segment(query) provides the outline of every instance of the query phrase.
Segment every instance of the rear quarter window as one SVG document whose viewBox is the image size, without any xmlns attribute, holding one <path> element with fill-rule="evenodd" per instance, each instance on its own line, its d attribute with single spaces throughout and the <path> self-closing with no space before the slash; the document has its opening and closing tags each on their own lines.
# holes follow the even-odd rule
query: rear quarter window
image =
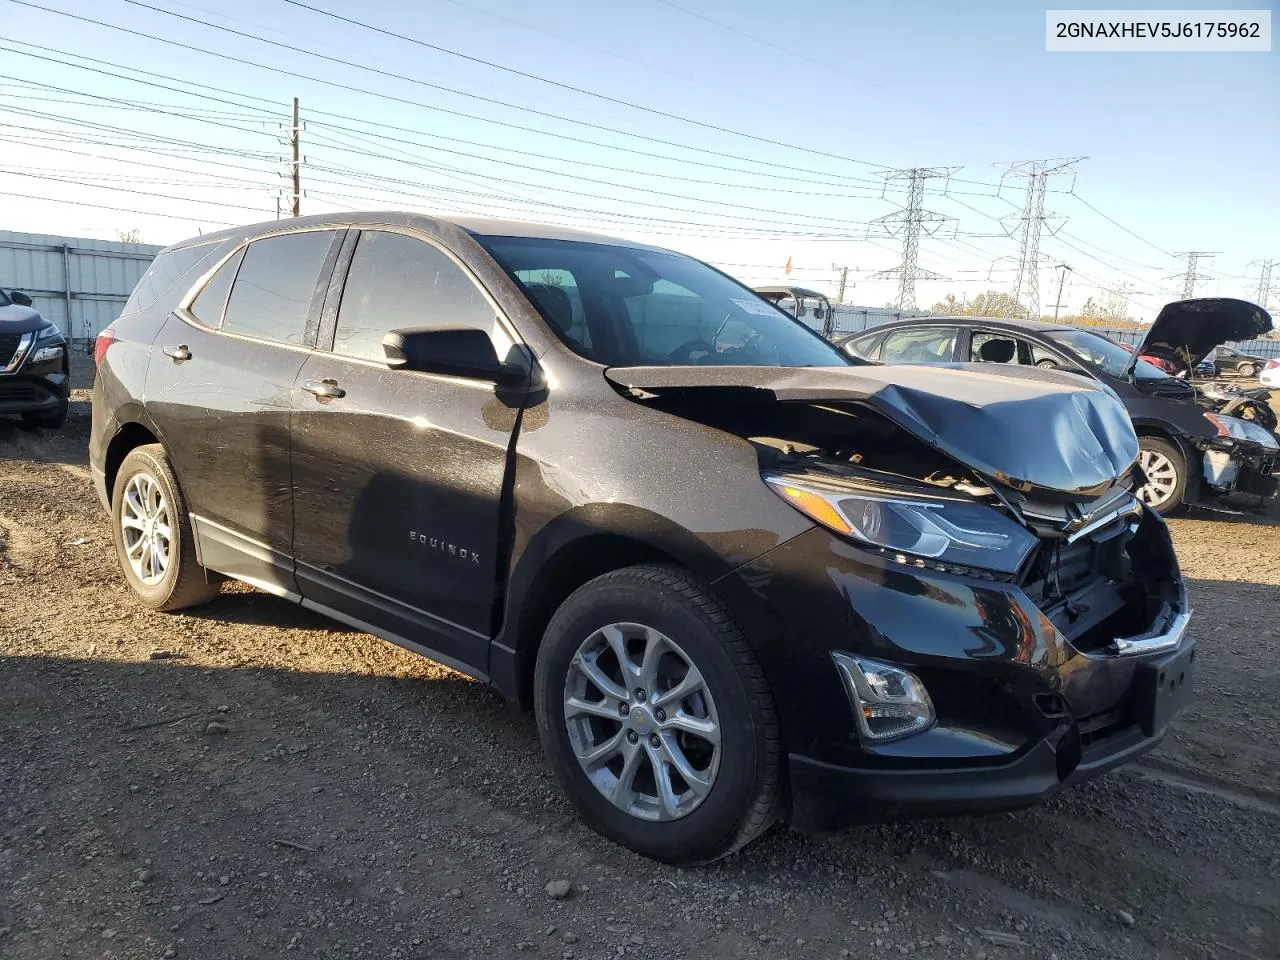
<svg viewBox="0 0 1280 960">
<path fill-rule="evenodd" d="M 160 303 L 169 311 L 173 309 L 191 287 L 227 248 L 229 241 L 215 241 L 162 252 L 155 258 L 134 289 L 121 312 L 122 316 L 144 311 Z"/>
</svg>

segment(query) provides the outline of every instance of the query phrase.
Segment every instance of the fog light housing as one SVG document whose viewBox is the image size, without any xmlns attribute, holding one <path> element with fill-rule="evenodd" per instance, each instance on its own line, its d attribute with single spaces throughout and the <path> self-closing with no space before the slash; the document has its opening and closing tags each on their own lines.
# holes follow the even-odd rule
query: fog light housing
<svg viewBox="0 0 1280 960">
<path fill-rule="evenodd" d="M 832 657 L 849 695 L 860 734 L 866 741 L 883 742 L 897 739 L 923 731 L 933 724 L 936 715 L 930 697 L 919 678 L 903 668 L 871 659 L 833 651 Z"/>
<path fill-rule="evenodd" d="M 36 364 L 52 360 L 59 359 L 63 356 L 64 348 L 62 345 L 56 345 L 37 348 L 31 355 L 29 363 Z"/>
</svg>

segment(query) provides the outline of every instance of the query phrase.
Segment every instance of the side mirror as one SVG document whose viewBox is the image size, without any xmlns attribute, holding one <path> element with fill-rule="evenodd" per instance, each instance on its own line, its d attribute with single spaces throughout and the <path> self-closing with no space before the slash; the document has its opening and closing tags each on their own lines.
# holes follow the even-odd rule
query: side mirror
<svg viewBox="0 0 1280 960">
<path fill-rule="evenodd" d="M 530 372 L 502 364 L 491 339 L 483 330 L 471 327 L 437 327 L 439 328 L 394 330 L 384 336 L 382 343 L 387 365 L 392 368 L 489 381 L 505 386 L 513 386 L 527 379 Z"/>
<path fill-rule="evenodd" d="M 8 298 L 15 304 L 27 307 L 31 307 L 33 304 L 31 297 L 24 293 L 17 291 L 11 291 Z"/>
</svg>

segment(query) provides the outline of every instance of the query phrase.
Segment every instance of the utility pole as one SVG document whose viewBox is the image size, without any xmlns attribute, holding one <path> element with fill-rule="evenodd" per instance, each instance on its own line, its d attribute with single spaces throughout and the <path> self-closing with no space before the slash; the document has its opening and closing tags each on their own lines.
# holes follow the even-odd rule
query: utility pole
<svg viewBox="0 0 1280 960">
<path fill-rule="evenodd" d="M 831 268 L 839 271 L 839 276 L 837 296 L 836 300 L 838 304 L 843 304 L 847 285 L 847 279 L 850 266 L 841 266 L 833 263 Z"/>
<path fill-rule="evenodd" d="M 1252 262 L 1247 266 L 1252 266 L 1256 264 L 1259 268 L 1259 279 L 1255 301 L 1260 307 L 1266 308 L 1271 290 L 1271 279 L 1273 267 L 1280 262 L 1275 259 L 1270 258 Z"/>
<path fill-rule="evenodd" d="M 916 310 L 915 281 L 946 279 L 941 275 L 918 267 L 919 242 L 921 231 L 933 236 L 951 217 L 922 209 L 925 182 L 930 179 L 947 178 L 958 168 L 933 167 L 895 170 L 885 174 L 885 180 L 906 179 L 909 185 L 907 204 L 905 208 L 872 221 L 873 225 L 881 226 L 890 237 L 901 232 L 903 240 L 903 255 L 899 265 L 872 275 L 876 279 L 898 278 L 899 282 L 895 306 L 900 310 Z"/>
<path fill-rule="evenodd" d="M 291 161 L 291 181 L 292 185 L 291 204 L 291 216 L 296 217 L 300 216 L 301 189 L 300 184 L 300 161 L 299 150 L 300 144 L 299 105 L 299 99 L 294 97 L 292 103 L 292 123 L 290 129 Z"/>
<path fill-rule="evenodd" d="M 1171 276 L 1165 279 L 1179 279 L 1183 280 L 1182 299 L 1193 299 L 1196 282 L 1211 278 L 1207 275 L 1198 273 L 1197 268 L 1201 259 L 1209 258 L 1215 256 L 1218 252 L 1204 251 L 1188 251 L 1175 253 L 1174 257 L 1185 258 L 1187 266 L 1185 272 Z"/>
<path fill-rule="evenodd" d="M 1083 158 L 1026 161 L 1009 164 L 1005 176 L 1025 178 L 1027 182 L 1024 204 L 1020 214 L 1011 214 L 1006 219 L 1016 224 L 1012 229 L 1006 226 L 1010 236 L 1019 235 L 1020 249 L 1017 275 L 1014 282 L 1009 310 L 1025 300 L 1025 311 L 1028 318 L 1037 320 L 1040 315 L 1039 275 L 1040 263 L 1039 244 L 1046 222 L 1053 221 L 1057 226 L 1048 232 L 1055 233 L 1065 221 L 1060 215 L 1045 213 L 1045 197 L 1048 178 L 1053 176 L 1066 175 Z"/>
<path fill-rule="evenodd" d="M 1057 322 L 1059 317 L 1059 312 L 1062 305 L 1062 296 L 1066 275 L 1073 270 L 1070 266 L 1064 263 L 1060 263 L 1055 266 L 1055 270 L 1059 270 L 1059 281 L 1058 292 L 1055 304 L 1054 317 L 1054 321 Z"/>
</svg>

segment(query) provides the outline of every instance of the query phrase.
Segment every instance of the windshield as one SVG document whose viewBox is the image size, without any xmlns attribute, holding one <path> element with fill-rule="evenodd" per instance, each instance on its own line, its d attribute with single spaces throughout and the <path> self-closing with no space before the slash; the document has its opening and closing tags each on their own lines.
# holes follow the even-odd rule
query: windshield
<svg viewBox="0 0 1280 960">
<path fill-rule="evenodd" d="M 476 238 L 520 285 L 557 335 L 580 356 L 608 366 L 674 365 L 849 366 L 851 361 L 831 344 L 744 286 L 696 260 L 677 254 L 588 242 L 502 237 Z"/>
<path fill-rule="evenodd" d="M 1131 351 L 1102 336 L 1083 330 L 1055 330 L 1044 334 L 1047 338 L 1067 348 L 1096 369 L 1111 376 L 1122 377 L 1131 357 Z M 1138 360 L 1134 368 L 1137 379 L 1168 379 L 1168 374 L 1144 360 Z"/>
</svg>

